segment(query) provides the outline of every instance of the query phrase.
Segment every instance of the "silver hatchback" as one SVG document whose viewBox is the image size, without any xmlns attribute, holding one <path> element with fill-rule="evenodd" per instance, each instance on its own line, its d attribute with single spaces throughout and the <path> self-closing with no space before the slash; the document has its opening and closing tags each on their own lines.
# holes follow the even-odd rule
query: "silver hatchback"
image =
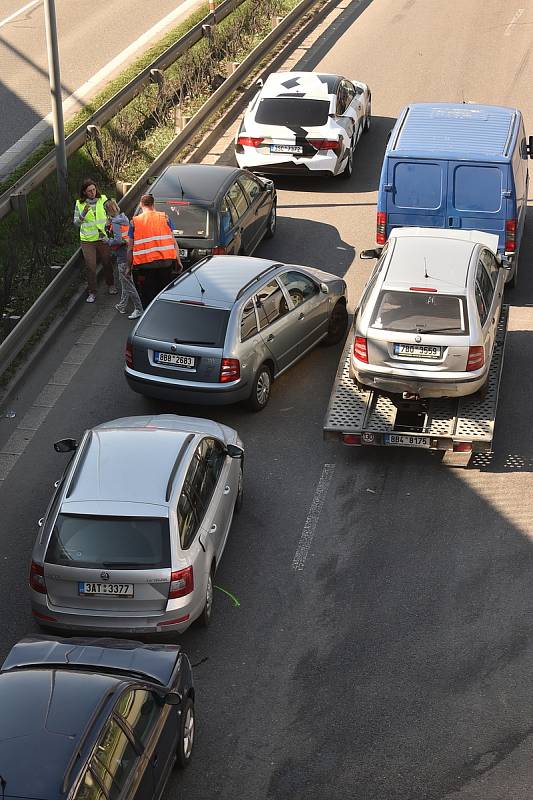
<svg viewBox="0 0 533 800">
<path fill-rule="evenodd" d="M 381 252 L 365 251 L 360 256 L 379 258 L 362 296 L 355 318 L 350 373 L 353 379 L 364 386 L 420 398 L 456 397 L 470 395 L 486 386 L 503 298 L 505 271 L 497 254 L 498 237 L 477 231 L 447 230 L 416 228 L 397 228 L 392 231 L 388 242 Z"/>
<path fill-rule="evenodd" d="M 156 297 L 130 335 L 127 345 L 125 374 L 130 387 L 139 393 L 165 400 L 187 403 L 229 404 L 244 400 L 257 412 L 265 407 L 270 396 L 272 381 L 302 357 L 319 342 L 334 344 L 344 338 L 348 320 L 346 305 L 346 284 L 343 279 L 317 269 L 274 262 L 264 259 L 234 256 L 214 256 L 201 262 L 179 278 Z"/>
<path fill-rule="evenodd" d="M 212 613 L 214 577 L 225 547 L 234 511 L 241 507 L 243 494 L 243 449 L 235 430 L 209 420 L 169 415 L 117 419 L 88 430 L 79 444 L 68 438 L 54 444 L 59 452 L 75 451 L 43 519 L 33 551 L 30 573 L 31 604 L 36 622 L 50 628 L 118 633 L 183 632 L 197 617 L 207 626 Z"/>
</svg>

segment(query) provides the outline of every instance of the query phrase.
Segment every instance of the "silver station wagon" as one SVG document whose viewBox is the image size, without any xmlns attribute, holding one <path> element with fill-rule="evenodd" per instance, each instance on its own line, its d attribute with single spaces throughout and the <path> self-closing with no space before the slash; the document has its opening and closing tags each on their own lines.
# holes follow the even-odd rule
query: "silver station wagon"
<svg viewBox="0 0 533 800">
<path fill-rule="evenodd" d="M 361 253 L 362 258 L 379 258 L 365 289 L 355 316 L 350 375 L 361 385 L 415 398 L 458 397 L 485 390 L 502 303 L 506 269 L 497 255 L 498 236 L 477 231 L 447 230 L 416 228 L 398 228 L 392 230 L 388 242 L 380 253 L 374 250 Z"/>
<path fill-rule="evenodd" d="M 44 518 L 33 550 L 30 577 L 31 602 L 34 618 L 42 626 L 58 629 L 110 632 L 182 632 L 197 618 L 207 626 L 212 612 L 214 575 L 223 554 L 234 512 L 242 506 L 243 448 L 234 429 L 208 420 L 169 415 L 117 419 L 87 431 L 79 445 L 70 438 L 55 443 L 57 452 L 74 451 Z"/>
<path fill-rule="evenodd" d="M 206 259 L 181 276 L 154 299 L 130 335 L 127 346 L 125 374 L 130 387 L 139 393 L 169 401 L 222 405 L 246 400 L 254 412 L 264 409 L 270 397 L 272 381 L 302 357 L 320 341 L 329 344 L 338 343 L 345 335 L 348 319 L 346 305 L 346 284 L 343 279 L 317 269 L 279 263 L 264 259 L 234 256 L 215 256 Z"/>
</svg>

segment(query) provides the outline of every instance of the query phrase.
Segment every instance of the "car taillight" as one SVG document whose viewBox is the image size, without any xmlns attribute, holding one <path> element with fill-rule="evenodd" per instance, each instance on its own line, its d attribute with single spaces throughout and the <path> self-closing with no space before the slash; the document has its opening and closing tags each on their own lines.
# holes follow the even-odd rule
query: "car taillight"
<svg viewBox="0 0 533 800">
<path fill-rule="evenodd" d="M 505 252 L 516 252 L 516 241 L 517 219 L 508 219 L 505 223 Z"/>
<path fill-rule="evenodd" d="M 462 442 L 453 442 L 453 452 L 472 452 L 473 448 L 472 443 Z"/>
<path fill-rule="evenodd" d="M 318 151 L 324 151 L 331 150 L 335 152 L 339 151 L 341 144 L 339 139 L 335 140 L 323 139 L 310 139 L 308 141 L 310 145 L 314 147 Z"/>
<path fill-rule="evenodd" d="M 44 567 L 32 561 L 30 571 L 29 582 L 32 589 L 42 594 L 47 594 L 46 584 L 44 574 Z"/>
<path fill-rule="evenodd" d="M 171 579 L 168 597 L 170 599 L 175 599 L 186 595 L 192 592 L 194 588 L 193 567 L 191 566 L 184 569 L 171 572 Z"/>
<path fill-rule="evenodd" d="M 475 371 L 483 367 L 484 363 L 484 346 L 469 346 L 468 358 L 466 367 L 466 371 Z"/>
<path fill-rule="evenodd" d="M 219 381 L 222 382 L 228 382 L 236 380 L 240 378 L 240 362 L 238 359 L 224 358 L 221 361 Z"/>
<path fill-rule="evenodd" d="M 343 443 L 347 445 L 357 446 L 361 446 L 361 434 L 343 434 L 342 439 Z"/>
<path fill-rule="evenodd" d="M 237 145 L 253 147 L 258 147 L 263 141 L 263 137 L 259 137 L 239 136 L 237 140 Z"/>
<path fill-rule="evenodd" d="M 387 213 L 378 211 L 377 214 L 376 243 L 383 246 L 386 242 L 386 233 L 387 217 Z"/>
<path fill-rule="evenodd" d="M 221 246 L 217 246 L 211 249 L 212 256 L 213 255 L 224 255 L 228 252 L 227 251 L 226 247 Z"/>
<path fill-rule="evenodd" d="M 368 357 L 367 342 L 366 338 L 362 337 L 356 336 L 354 340 L 353 351 L 355 357 L 361 362 L 368 363 Z"/>
<path fill-rule="evenodd" d="M 133 347 L 131 343 L 126 344 L 125 357 L 125 361 L 128 366 L 131 367 L 133 366 Z"/>
</svg>

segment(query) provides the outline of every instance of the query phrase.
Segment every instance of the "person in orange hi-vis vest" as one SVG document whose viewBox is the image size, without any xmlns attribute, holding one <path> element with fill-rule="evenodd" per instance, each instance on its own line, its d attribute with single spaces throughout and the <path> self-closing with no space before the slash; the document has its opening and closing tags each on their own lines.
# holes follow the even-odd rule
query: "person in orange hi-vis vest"
<svg viewBox="0 0 533 800">
<path fill-rule="evenodd" d="M 136 278 L 144 307 L 152 300 L 159 291 L 172 280 L 173 274 L 179 274 L 182 269 L 178 245 L 175 239 L 170 221 L 166 214 L 155 210 L 153 194 L 144 194 L 140 200 L 141 212 L 132 218 L 130 223 L 128 249 L 128 263 Z"/>
</svg>

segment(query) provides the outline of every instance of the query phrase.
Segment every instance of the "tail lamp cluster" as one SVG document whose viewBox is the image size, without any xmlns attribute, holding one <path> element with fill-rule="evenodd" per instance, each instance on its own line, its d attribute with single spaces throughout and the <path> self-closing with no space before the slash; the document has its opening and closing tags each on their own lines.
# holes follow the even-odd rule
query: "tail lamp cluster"
<svg viewBox="0 0 533 800">
<path fill-rule="evenodd" d="M 170 599 L 176 599 L 188 595 L 194 590 L 194 585 L 193 566 L 186 567 L 187 568 L 171 572 L 171 578 L 168 597 Z"/>
<path fill-rule="evenodd" d="M 353 349 L 353 354 L 357 360 L 364 363 L 368 363 L 368 354 L 367 339 L 364 337 L 356 336 L 354 340 Z"/>
<path fill-rule="evenodd" d="M 466 371 L 475 371 L 480 369 L 484 366 L 485 360 L 485 354 L 483 346 L 470 346 L 469 349 L 467 363 L 466 367 Z"/>
<path fill-rule="evenodd" d="M 507 219 L 505 225 L 505 252 L 510 253 L 516 252 L 516 243 L 517 223 L 517 219 Z"/>
<path fill-rule="evenodd" d="M 219 382 L 224 383 L 234 381 L 240 379 L 240 362 L 238 359 L 226 358 L 222 358 L 221 363 L 219 379 Z"/>
</svg>

